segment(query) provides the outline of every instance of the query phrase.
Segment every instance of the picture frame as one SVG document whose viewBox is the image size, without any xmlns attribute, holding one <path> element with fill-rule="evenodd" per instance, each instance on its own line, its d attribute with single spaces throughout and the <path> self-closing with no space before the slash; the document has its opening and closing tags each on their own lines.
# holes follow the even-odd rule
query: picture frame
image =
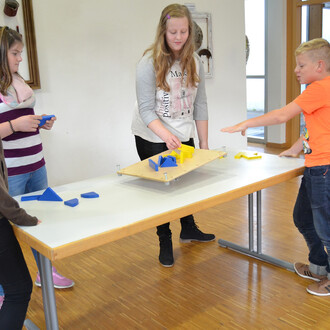
<svg viewBox="0 0 330 330">
<path fill-rule="evenodd" d="M 208 78 L 213 78 L 213 56 L 212 33 L 212 22 L 210 13 L 203 13 L 193 12 L 192 17 L 195 24 L 195 33 L 196 51 L 201 58 L 204 65 L 205 77 Z"/>
<path fill-rule="evenodd" d="M 20 66 L 19 71 L 26 82 L 32 89 L 40 89 L 41 87 L 37 52 L 35 31 L 33 9 L 32 0 L 17 0 L 19 7 L 16 15 L 12 17 L 7 16 L 4 12 L 5 0 L 0 0 L 0 26 L 7 26 L 17 31 L 22 34 L 24 44 L 23 55 L 22 53 L 23 60 Z"/>
</svg>

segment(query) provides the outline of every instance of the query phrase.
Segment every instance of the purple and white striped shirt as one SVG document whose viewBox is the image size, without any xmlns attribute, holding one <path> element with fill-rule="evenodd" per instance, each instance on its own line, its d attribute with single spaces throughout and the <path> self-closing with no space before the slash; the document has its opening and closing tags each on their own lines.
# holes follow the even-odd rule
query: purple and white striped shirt
<svg viewBox="0 0 330 330">
<path fill-rule="evenodd" d="M 8 176 L 12 176 L 16 175 L 29 173 L 38 169 L 45 165 L 42 149 L 42 143 L 39 131 L 39 129 L 35 132 L 17 132 L 2 139 L 6 164 L 8 169 Z M 34 115 L 34 98 L 32 104 L 26 104 L 29 102 L 24 102 L 13 108 L 0 100 L 0 123 L 6 122 L 9 120 L 13 120 L 19 117 L 27 115 Z"/>
</svg>

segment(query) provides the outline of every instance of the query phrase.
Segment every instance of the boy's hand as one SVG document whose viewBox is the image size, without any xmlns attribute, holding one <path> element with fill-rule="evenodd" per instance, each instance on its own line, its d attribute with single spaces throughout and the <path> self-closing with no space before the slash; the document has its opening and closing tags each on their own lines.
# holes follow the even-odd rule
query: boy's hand
<svg viewBox="0 0 330 330">
<path fill-rule="evenodd" d="M 244 136 L 245 136 L 246 129 L 249 128 L 243 123 L 245 122 L 243 122 L 234 126 L 223 128 L 222 127 L 221 132 L 226 132 L 230 133 L 241 132 L 241 135 Z"/>
<path fill-rule="evenodd" d="M 299 153 L 295 153 L 291 148 L 289 149 L 288 149 L 280 153 L 278 156 L 281 157 L 285 156 L 286 157 L 292 157 L 297 158 L 299 155 Z"/>
<path fill-rule="evenodd" d="M 51 119 L 46 121 L 46 122 L 41 128 L 48 130 L 51 130 L 53 126 L 56 119 L 57 119 L 56 117 L 52 117 Z M 47 115 L 45 114 L 41 115 L 43 116 Z"/>
<path fill-rule="evenodd" d="M 15 131 L 28 132 L 35 132 L 37 129 L 41 119 L 42 119 L 42 116 L 38 115 L 25 115 L 27 116 L 22 116 L 16 119 L 11 121 Z"/>
</svg>

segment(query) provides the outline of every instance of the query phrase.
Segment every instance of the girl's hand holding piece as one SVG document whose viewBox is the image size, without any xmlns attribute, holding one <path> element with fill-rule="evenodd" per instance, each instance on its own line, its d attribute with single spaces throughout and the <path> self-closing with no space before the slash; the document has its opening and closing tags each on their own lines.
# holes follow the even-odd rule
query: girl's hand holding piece
<svg viewBox="0 0 330 330">
<path fill-rule="evenodd" d="M 22 116 L 16 119 L 11 121 L 12 124 L 15 131 L 28 132 L 35 132 L 37 129 L 41 119 L 42 119 L 42 116 L 38 115 L 25 115 L 27 116 Z"/>
<path fill-rule="evenodd" d="M 56 119 L 57 119 L 56 117 L 52 117 L 51 119 L 46 121 L 46 123 L 42 126 L 40 127 L 47 130 L 51 130 L 53 126 Z M 44 116 L 45 116 L 45 114 L 41 115 Z"/>
<path fill-rule="evenodd" d="M 174 135 L 170 133 L 165 141 L 166 145 L 169 150 L 173 150 L 178 148 L 181 147 L 181 141 Z"/>
<path fill-rule="evenodd" d="M 165 142 L 167 147 L 169 150 L 173 150 L 178 148 L 181 146 L 181 142 L 179 138 L 173 134 L 166 128 L 164 126 L 159 119 L 156 119 L 149 124 L 148 127 L 150 129 L 156 134 Z"/>
</svg>

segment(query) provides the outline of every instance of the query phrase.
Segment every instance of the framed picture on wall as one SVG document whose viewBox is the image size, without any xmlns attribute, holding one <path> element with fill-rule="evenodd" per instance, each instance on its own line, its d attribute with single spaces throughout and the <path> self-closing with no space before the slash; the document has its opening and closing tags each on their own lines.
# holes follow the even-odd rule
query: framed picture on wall
<svg viewBox="0 0 330 330">
<path fill-rule="evenodd" d="M 37 54 L 35 32 L 33 12 L 32 4 L 32 0 L 22 0 L 12 1 L 18 4 L 17 12 L 15 13 L 8 12 L 8 3 L 4 0 L 0 0 L 0 26 L 6 26 L 17 31 L 22 35 L 24 44 L 23 55 L 22 53 L 23 60 L 20 65 L 19 72 L 32 89 L 40 89 L 40 79 Z M 7 16 L 10 15 L 14 14 L 14 16 Z M 6 10 L 7 14 L 4 14 Z"/>
<path fill-rule="evenodd" d="M 204 65 L 205 77 L 210 79 L 213 75 L 213 55 L 212 38 L 212 34 L 211 13 L 204 13 L 192 12 L 192 17 L 194 21 L 195 31 L 195 37 L 196 51 L 201 58 Z"/>
</svg>

